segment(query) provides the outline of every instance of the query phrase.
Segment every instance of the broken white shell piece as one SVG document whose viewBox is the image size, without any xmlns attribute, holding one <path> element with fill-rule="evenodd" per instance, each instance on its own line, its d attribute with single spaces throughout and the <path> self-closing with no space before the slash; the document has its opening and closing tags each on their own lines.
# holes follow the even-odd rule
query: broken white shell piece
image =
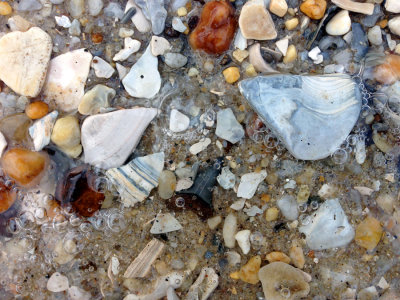
<svg viewBox="0 0 400 300">
<path fill-rule="evenodd" d="M 349 0 L 332 0 L 333 3 L 342 9 L 358 13 L 360 13 L 368 15 L 372 15 L 374 11 L 374 4 L 370 3 L 362 3 Z"/>
<path fill-rule="evenodd" d="M 157 214 L 156 218 L 150 231 L 150 233 L 155 234 L 159 234 L 166 233 L 174 231 L 181 230 L 182 228 L 181 224 L 169 213 L 160 213 L 158 214 Z"/>
<path fill-rule="evenodd" d="M 232 209 L 237 211 L 242 210 L 245 204 L 246 200 L 247 199 L 238 199 L 240 200 L 236 200 L 230 207 Z"/>
<path fill-rule="evenodd" d="M 58 111 L 53 111 L 42 118 L 34 122 L 32 126 L 29 127 L 29 134 L 33 140 L 34 146 L 35 151 L 41 151 L 44 147 L 48 145 L 50 141 L 50 138 L 54 124 L 58 116 Z"/>
<path fill-rule="evenodd" d="M 191 154 L 195 155 L 206 149 L 211 143 L 211 139 L 210 138 L 206 138 L 199 141 L 199 142 L 192 145 L 189 149 L 190 153 L 193 153 Z"/>
<path fill-rule="evenodd" d="M 63 15 L 63 16 L 59 17 L 61 16 L 55 16 L 55 20 L 58 26 L 60 26 L 64 28 L 68 28 L 71 27 L 71 22 L 69 18 L 67 16 Z"/>
<path fill-rule="evenodd" d="M 320 51 L 319 47 L 315 47 L 308 53 L 308 57 L 312 59 L 315 64 L 319 64 L 323 62 L 323 55 L 321 53 L 321 49 Z"/>
<path fill-rule="evenodd" d="M 122 65 L 118 63 L 116 63 L 116 67 L 118 74 L 120 80 L 121 80 L 128 74 L 129 70 L 129 68 L 127 68 Z"/>
<path fill-rule="evenodd" d="M 214 269 L 206 267 L 202 269 L 198 277 L 189 289 L 188 293 L 184 299 L 187 300 L 200 300 L 198 299 L 204 300 L 208 299 L 213 292 L 217 287 L 219 283 L 219 277 Z"/>
<path fill-rule="evenodd" d="M 87 49 L 78 49 L 58 56 L 52 59 L 50 62 L 46 81 L 43 88 L 43 95 L 46 100 L 51 103 L 54 102 L 57 109 L 64 111 L 72 111 L 78 108 L 80 101 L 84 94 L 84 88 L 89 73 L 92 56 Z"/>
<path fill-rule="evenodd" d="M 182 272 L 173 272 L 157 279 L 154 285 L 154 290 L 150 294 L 138 295 L 130 294 L 125 297 L 124 300 L 155 300 L 160 299 L 168 295 L 168 300 L 172 299 L 174 300 L 178 299 L 174 291 L 174 290 L 178 288 L 182 285 L 184 277 Z"/>
<path fill-rule="evenodd" d="M 67 277 L 63 275 L 58 272 L 56 272 L 52 274 L 47 283 L 47 289 L 52 292 L 61 292 L 67 290 L 69 287 L 69 281 Z"/>
<path fill-rule="evenodd" d="M 233 188 L 235 184 L 236 177 L 235 176 L 229 169 L 229 167 L 223 167 L 221 171 L 220 175 L 217 176 L 217 180 L 220 186 L 223 188 L 227 190 Z"/>
<path fill-rule="evenodd" d="M 121 49 L 113 58 L 114 61 L 122 61 L 126 60 L 129 56 L 136 52 L 140 49 L 141 43 L 137 40 L 135 40 L 129 37 L 128 37 L 124 39 L 124 49 Z"/>
<path fill-rule="evenodd" d="M 250 249 L 250 237 L 251 231 L 249 230 L 242 230 L 238 232 L 237 232 L 235 236 L 235 238 L 238 243 L 238 244 L 242 251 L 245 255 L 249 253 Z"/>
<path fill-rule="evenodd" d="M 107 79 L 111 77 L 115 71 L 113 67 L 107 62 L 101 58 L 97 56 L 95 56 L 92 61 L 91 65 L 94 70 L 97 77 L 102 78 L 107 78 Z"/>
<path fill-rule="evenodd" d="M 132 22 L 138 30 L 139 32 L 144 33 L 151 31 L 152 27 L 151 22 L 147 20 L 142 11 L 135 3 L 134 0 L 128 0 L 128 1 L 125 8 L 125 13 L 132 7 L 136 7 L 136 12 L 132 18 L 131 19 Z"/>
<path fill-rule="evenodd" d="M 266 178 L 267 174 L 267 173 L 264 169 L 260 172 L 256 173 L 256 172 L 244 174 L 241 178 L 237 193 L 237 197 L 241 197 L 247 199 L 249 199 L 253 197 L 257 189 L 259 184 Z"/>
<path fill-rule="evenodd" d="M 244 208 L 243 210 L 248 216 L 253 217 L 255 216 L 263 213 L 263 210 L 256 206 L 252 206 L 249 208 Z"/>
<path fill-rule="evenodd" d="M 154 262 L 161 254 L 164 248 L 165 244 L 160 241 L 156 239 L 152 239 L 145 247 L 128 267 L 123 276 L 126 278 L 142 278 L 147 276 L 150 271 L 151 267 Z"/>
<path fill-rule="evenodd" d="M 186 25 L 185 25 L 179 17 L 174 17 L 172 20 L 172 25 L 173 29 L 177 31 L 182 33 L 186 31 L 187 29 Z"/>
<path fill-rule="evenodd" d="M 153 56 L 150 49 L 150 46 L 148 46 L 145 52 L 137 62 L 133 66 L 130 71 L 125 77 L 122 81 L 125 88 L 129 95 L 133 97 L 142 98 L 146 98 L 148 99 L 153 97 L 159 92 L 161 85 L 161 78 L 160 74 L 158 70 L 158 61 L 157 57 Z"/>
<path fill-rule="evenodd" d="M 256 70 L 260 72 L 271 73 L 277 73 L 277 71 L 272 68 L 269 64 L 265 62 L 261 54 L 261 48 L 259 43 L 256 43 L 250 47 L 249 50 L 249 58 L 250 64 L 252 64 Z"/>
<path fill-rule="evenodd" d="M 82 125 L 81 132 L 81 140 L 85 155 L 85 162 L 91 164 L 100 168 L 107 169 L 121 166 L 136 147 L 140 140 L 143 133 L 151 121 L 157 115 L 157 109 L 153 108 L 144 108 L 138 107 L 136 108 L 120 110 L 104 114 L 99 114 L 91 116 L 85 119 Z"/>
<path fill-rule="evenodd" d="M 153 188 L 157 187 L 159 178 L 164 166 L 164 153 L 161 152 L 141 157 L 137 157 L 127 164 L 121 167 L 109 169 L 105 174 L 116 187 L 121 197 L 124 204 L 128 206 L 132 206 L 136 203 L 145 200 L 148 196 Z"/>
<path fill-rule="evenodd" d="M 116 256 L 112 256 L 111 260 L 110 264 L 111 262 L 111 270 L 113 274 L 114 276 L 115 274 L 115 276 L 119 274 L 120 269 L 119 268 L 120 264 L 118 258 Z"/>
<path fill-rule="evenodd" d="M 4 151 L 7 146 L 7 142 L 3 134 L 0 131 L 0 157 L 1 157 Z"/>
<path fill-rule="evenodd" d="M 164 55 L 165 53 L 171 49 L 171 45 L 168 40 L 162 37 L 158 36 L 152 36 L 151 42 L 150 43 L 151 51 L 154 56 Z"/>
<path fill-rule="evenodd" d="M 245 50 L 247 47 L 247 40 L 248 39 L 244 38 L 243 34 L 242 34 L 240 29 L 238 29 L 236 35 L 234 42 L 234 43 L 235 48 L 237 48 L 241 50 Z"/>
<path fill-rule="evenodd" d="M 278 49 L 283 55 L 283 56 L 287 56 L 286 55 L 288 49 L 289 43 L 289 39 L 287 38 L 283 38 L 285 39 L 282 39 L 276 42 L 275 44 Z"/>
<path fill-rule="evenodd" d="M 170 114 L 170 118 L 169 127 L 171 131 L 176 133 L 184 131 L 189 128 L 190 121 L 189 117 L 188 117 L 182 113 L 175 109 L 172 109 Z"/>
</svg>

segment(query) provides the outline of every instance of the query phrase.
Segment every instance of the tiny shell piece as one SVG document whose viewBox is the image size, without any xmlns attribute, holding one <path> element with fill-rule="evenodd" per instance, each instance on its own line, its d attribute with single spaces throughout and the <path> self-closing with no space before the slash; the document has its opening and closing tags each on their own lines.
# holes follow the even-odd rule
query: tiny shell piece
<svg viewBox="0 0 400 300">
<path fill-rule="evenodd" d="M 141 278 L 146 277 L 150 270 L 151 266 L 154 262 L 161 254 L 164 248 L 165 244 L 160 241 L 156 239 L 152 239 L 146 246 L 139 254 L 129 266 L 125 272 L 123 276 L 126 278 Z"/>
<path fill-rule="evenodd" d="M 181 230 L 182 228 L 181 224 L 170 214 L 169 213 L 163 214 L 164 213 L 159 213 L 156 217 L 156 218 L 150 231 L 150 233 L 155 234 L 159 234 L 166 233 L 174 231 Z"/>
<path fill-rule="evenodd" d="M 187 295 L 184 299 L 187 300 L 199 300 L 197 299 L 205 300 L 209 298 L 212 293 L 217 287 L 219 283 L 219 278 L 216 272 L 213 268 L 206 268 L 201 269 L 201 272 L 196 280 L 190 288 Z"/>
</svg>

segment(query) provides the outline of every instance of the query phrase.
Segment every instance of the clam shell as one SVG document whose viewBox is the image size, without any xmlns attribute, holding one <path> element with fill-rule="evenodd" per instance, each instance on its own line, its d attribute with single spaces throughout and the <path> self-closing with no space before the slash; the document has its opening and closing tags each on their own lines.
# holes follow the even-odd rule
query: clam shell
<svg viewBox="0 0 400 300">
<path fill-rule="evenodd" d="M 109 169 L 106 173 L 106 175 L 116 187 L 125 205 L 131 206 L 138 202 L 140 202 L 147 198 L 153 188 L 157 187 L 159 178 L 164 166 L 164 153 L 160 152 L 142 157 L 139 157 L 134 159 L 126 165 L 118 168 Z"/>
<path fill-rule="evenodd" d="M 157 109 L 153 108 L 141 108 L 137 108 L 121 110 L 103 114 L 94 115 L 86 118 L 82 125 L 81 134 L 81 140 L 85 155 L 85 162 L 100 168 L 108 169 L 121 166 L 137 146 L 143 133 L 151 121 L 157 115 Z"/>
<path fill-rule="evenodd" d="M 315 160 L 325 158 L 330 155 L 341 145 L 357 122 L 361 108 L 361 97 L 360 92 L 355 82 L 350 76 L 343 74 L 337 74 L 318 76 L 286 75 L 281 74 L 277 75 L 261 76 L 241 81 L 239 85 L 239 89 L 248 102 L 255 110 L 264 122 L 284 144 L 290 153 L 298 159 L 309 160 Z"/>
</svg>

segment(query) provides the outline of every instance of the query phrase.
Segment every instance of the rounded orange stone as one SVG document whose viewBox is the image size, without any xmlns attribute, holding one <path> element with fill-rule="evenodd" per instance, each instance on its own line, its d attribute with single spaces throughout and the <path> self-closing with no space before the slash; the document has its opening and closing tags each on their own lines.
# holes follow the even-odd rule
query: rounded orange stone
<svg viewBox="0 0 400 300">
<path fill-rule="evenodd" d="M 398 55 L 391 54 L 386 56 L 384 63 L 376 67 L 374 71 L 374 76 L 377 81 L 384 84 L 392 84 L 396 82 L 396 81 L 400 79 L 400 56 Z"/>
<path fill-rule="evenodd" d="M 300 5 L 300 10 L 305 14 L 312 19 L 317 20 L 321 19 L 324 15 L 326 10 L 327 4 L 326 0 L 307 0 Z"/>
<path fill-rule="evenodd" d="M 220 54 L 229 49 L 231 43 L 234 37 L 237 26 L 237 22 L 234 15 L 234 9 L 230 3 L 226 1 L 212 1 L 205 4 L 201 14 L 200 20 L 196 27 L 189 37 L 189 42 L 192 48 L 202 50 L 210 54 Z"/>
<path fill-rule="evenodd" d="M 98 44 L 102 42 L 103 40 L 103 35 L 100 33 L 94 33 L 91 35 L 91 39 L 94 44 Z"/>
<path fill-rule="evenodd" d="M 9 3 L 8 3 L 4 1 L 0 1 L 0 15 L 7 16 L 5 15 L 10 15 L 12 12 L 12 8 Z"/>
<path fill-rule="evenodd" d="M 44 102 L 40 101 L 36 102 L 34 102 L 27 105 L 25 109 L 25 112 L 27 116 L 31 119 L 39 119 L 43 117 L 48 113 L 49 109 L 48 104 Z"/>
<path fill-rule="evenodd" d="M 383 230 L 382 226 L 378 220 L 369 216 L 361 222 L 356 228 L 355 237 L 355 242 L 360 246 L 368 250 L 374 249 L 378 244 L 382 236 Z"/>
<path fill-rule="evenodd" d="M 5 185 L 3 181 L 0 181 L 0 213 L 6 212 L 14 203 L 16 199 L 17 194 L 15 190 Z"/>
<path fill-rule="evenodd" d="M 47 166 L 48 158 L 47 154 L 43 152 L 34 152 L 26 149 L 20 148 L 15 148 L 6 152 L 3 156 L 1 160 L 2 168 L 6 175 L 7 175 L 16 181 L 16 183 L 24 187 L 30 187 L 38 183 L 45 168 Z"/>
</svg>

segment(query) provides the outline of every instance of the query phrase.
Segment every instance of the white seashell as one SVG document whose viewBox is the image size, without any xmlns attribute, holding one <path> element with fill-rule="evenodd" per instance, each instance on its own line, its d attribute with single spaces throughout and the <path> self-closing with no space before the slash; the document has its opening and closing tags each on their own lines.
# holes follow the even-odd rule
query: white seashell
<svg viewBox="0 0 400 300">
<path fill-rule="evenodd" d="M 332 248 L 345 246 L 353 240 L 355 233 L 346 216 L 340 204 L 338 199 L 332 199 L 324 202 L 316 212 L 312 214 L 311 219 L 308 224 L 303 225 L 298 230 L 306 235 L 306 242 L 308 247 L 313 250 L 322 250 Z"/>
<path fill-rule="evenodd" d="M 61 17 L 59 16 L 55 16 L 55 20 L 58 26 L 60 26 L 64 28 L 68 28 L 71 27 L 71 22 L 69 18 L 67 16 L 63 15 Z"/>
<path fill-rule="evenodd" d="M 61 292 L 67 290 L 69 287 L 69 281 L 67 277 L 62 275 L 58 272 L 56 272 L 52 274 L 47 283 L 47 289 L 52 292 Z"/>
<path fill-rule="evenodd" d="M 89 73 L 92 56 L 86 49 L 79 49 L 58 56 L 52 59 L 49 66 L 47 79 L 44 85 L 43 92 L 44 98 L 51 103 L 54 101 L 56 108 L 62 111 L 72 111 L 77 109 L 81 99 L 84 94 L 84 88 Z"/>
<path fill-rule="evenodd" d="M 113 67 L 107 62 L 101 58 L 97 56 L 95 56 L 92 61 L 91 65 L 94 70 L 97 77 L 102 78 L 107 78 L 107 79 L 111 77 L 115 71 Z"/>
<path fill-rule="evenodd" d="M 236 177 L 235 176 L 229 169 L 229 167 L 223 167 L 221 171 L 220 175 L 217 176 L 217 180 L 220 186 L 223 188 L 227 190 L 233 188 L 235 184 Z"/>
<path fill-rule="evenodd" d="M 334 4 L 343 9 L 358 13 L 366 14 L 367 15 L 373 15 L 374 11 L 374 4 L 372 3 L 362 3 L 350 0 L 332 0 L 333 4 Z"/>
<path fill-rule="evenodd" d="M 261 54 L 261 48 L 259 43 L 254 43 L 249 49 L 249 59 L 250 63 L 254 66 L 255 70 L 260 71 L 258 72 L 273 73 L 277 73 L 277 71 L 272 68 L 268 63 L 266 63 Z"/>
<path fill-rule="evenodd" d="M 85 162 L 104 169 L 112 168 L 121 166 L 127 158 L 134 150 L 139 142 L 143 133 L 151 121 L 157 115 L 157 109 L 153 108 L 143 108 L 137 107 L 137 108 L 121 110 L 103 114 L 94 115 L 85 119 L 82 125 L 81 132 L 81 139 L 85 154 Z"/>
<path fill-rule="evenodd" d="M 217 114 L 217 125 L 215 133 L 217 136 L 234 144 L 240 141 L 244 137 L 245 133 L 243 128 L 237 120 L 231 108 L 225 108 L 227 109 L 220 110 Z"/>
<path fill-rule="evenodd" d="M 330 20 L 326 26 L 326 32 L 330 35 L 334 36 L 338 36 L 343 35 L 350 31 L 351 27 L 351 19 L 347 10 L 343 10 L 338 13 Z"/>
<path fill-rule="evenodd" d="M 109 169 L 106 173 L 106 175 L 116 187 L 125 205 L 132 206 L 136 203 L 145 200 L 148 196 L 153 188 L 157 187 L 159 178 L 164 166 L 164 153 L 160 152 L 142 157 L 135 158 L 130 162 L 122 167 Z"/>
<path fill-rule="evenodd" d="M 202 268 L 201 272 L 196 280 L 189 289 L 188 293 L 184 299 L 187 300 L 197 300 L 199 299 L 204 300 L 208 299 L 213 292 L 217 287 L 219 283 L 219 278 L 215 270 L 212 268 L 205 267 L 207 268 Z"/>
<path fill-rule="evenodd" d="M 291 195 L 286 195 L 277 200 L 277 205 L 284 217 L 290 221 L 295 221 L 298 217 L 298 205 L 296 199 Z"/>
<path fill-rule="evenodd" d="M 190 120 L 187 116 L 175 109 L 172 109 L 171 112 L 170 116 L 170 120 L 169 127 L 172 132 L 181 132 L 186 130 L 189 126 Z"/>
<path fill-rule="evenodd" d="M 151 22 L 147 20 L 143 13 L 141 9 L 136 5 L 134 0 L 128 0 L 128 1 L 125 8 L 125 13 L 132 7 L 136 7 L 136 12 L 132 18 L 131 19 L 132 22 L 138 30 L 139 32 L 144 33 L 151 31 L 152 27 Z"/>
<path fill-rule="evenodd" d="M 29 127 L 29 134 L 33 140 L 34 146 L 35 151 L 40 151 L 49 144 L 52 131 L 53 127 L 58 116 L 58 111 L 53 111 L 40 119 L 35 121 L 33 125 Z"/>
<path fill-rule="evenodd" d="M 166 52 L 170 50 L 172 46 L 171 45 L 168 40 L 162 37 L 156 36 L 152 36 L 151 42 L 150 43 L 151 51 L 154 56 L 164 55 Z"/>
<path fill-rule="evenodd" d="M 237 232 L 235 236 L 235 238 L 238 243 L 238 244 L 242 251 L 245 255 L 249 253 L 250 249 L 250 237 L 251 231 L 249 230 L 242 230 L 238 232 Z"/>
<path fill-rule="evenodd" d="M 210 138 L 206 138 L 194 144 L 189 148 L 190 154 L 191 152 L 194 156 L 195 155 L 206 149 L 211 143 L 211 139 Z"/>
<path fill-rule="evenodd" d="M 150 233 L 155 234 L 159 234 L 166 233 L 174 231 L 181 230 L 182 228 L 181 224 L 169 213 L 160 213 L 158 214 L 157 214 L 156 218 L 150 231 Z"/>
<path fill-rule="evenodd" d="M 245 50 L 247 47 L 247 40 L 248 39 L 244 38 L 243 34 L 242 34 L 240 29 L 238 29 L 234 40 L 234 44 L 235 48 L 237 48 L 241 50 Z"/>
<path fill-rule="evenodd" d="M 257 189 L 259 184 L 266 178 L 267 174 L 267 173 L 264 169 L 260 172 L 256 173 L 256 172 L 244 174 L 241 178 L 237 193 L 237 197 L 241 197 L 247 199 L 249 199 L 253 197 Z"/>
<path fill-rule="evenodd" d="M 359 90 L 354 81 L 350 76 L 343 74 L 335 74 L 319 76 L 279 75 L 261 76 L 239 82 L 239 89 L 249 103 L 253 107 L 264 122 L 284 144 L 290 153 L 298 159 L 309 160 L 315 160 L 325 158 L 333 153 L 347 137 L 358 119 L 361 108 L 361 98 Z"/>
<path fill-rule="evenodd" d="M 3 134 L 0 131 L 0 157 L 1 157 L 4 151 L 7 146 L 7 142 Z"/>
<path fill-rule="evenodd" d="M 128 37 L 124 39 L 124 49 L 120 50 L 113 58 L 114 61 L 122 61 L 126 60 L 129 56 L 136 52 L 140 49 L 141 43 L 137 40 L 135 40 L 129 37 Z"/>
<path fill-rule="evenodd" d="M 157 94 L 160 89 L 161 85 L 161 77 L 158 71 L 158 59 L 151 54 L 150 46 L 148 46 L 145 52 L 141 57 L 131 69 L 129 73 L 125 76 L 122 82 L 126 90 L 131 96 L 139 98 L 146 98 L 148 99 L 153 97 Z"/>
<path fill-rule="evenodd" d="M 287 56 L 286 55 L 288 49 L 289 43 L 289 39 L 287 38 L 283 38 L 285 39 L 282 39 L 276 42 L 275 44 L 278 49 L 283 55 L 283 56 Z"/>
<path fill-rule="evenodd" d="M 172 25 L 173 29 L 177 31 L 182 33 L 186 31 L 188 28 L 186 26 L 179 17 L 174 17 L 172 20 Z"/>
<path fill-rule="evenodd" d="M 128 74 L 129 70 L 129 68 L 127 68 L 122 65 L 118 63 L 116 63 L 116 67 L 119 77 L 120 81 L 121 80 Z"/>
<path fill-rule="evenodd" d="M 243 210 L 248 216 L 253 217 L 255 216 L 263 213 L 263 210 L 258 207 L 253 205 L 249 208 L 244 208 Z"/>
</svg>

